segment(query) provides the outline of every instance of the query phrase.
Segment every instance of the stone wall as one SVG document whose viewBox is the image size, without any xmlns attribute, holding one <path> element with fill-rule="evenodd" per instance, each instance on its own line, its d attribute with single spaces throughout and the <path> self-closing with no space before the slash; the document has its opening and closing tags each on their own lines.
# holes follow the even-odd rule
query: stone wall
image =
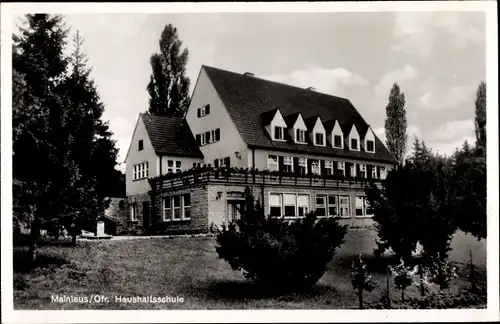
<svg viewBox="0 0 500 324">
<path fill-rule="evenodd" d="M 110 198 L 110 202 L 108 207 L 105 211 L 105 218 L 111 220 L 114 224 L 116 231 L 116 235 L 118 235 L 126 230 L 127 218 L 130 214 L 130 210 L 127 198 Z M 105 221 L 105 233 L 110 235 L 110 228 L 112 225 Z"/>
<path fill-rule="evenodd" d="M 143 217 L 144 215 L 143 202 L 150 202 L 150 197 L 148 193 L 144 193 L 127 197 L 127 202 L 128 206 L 127 211 L 128 212 L 124 218 L 123 223 L 123 230 L 116 234 L 121 235 L 140 235 L 149 234 L 145 226 Z M 132 220 L 131 213 L 132 215 L 131 209 L 134 204 L 137 206 L 137 220 Z M 152 215 L 150 211 L 149 227 L 151 228 L 151 221 Z M 151 208 L 151 202 L 150 205 Z"/>
</svg>

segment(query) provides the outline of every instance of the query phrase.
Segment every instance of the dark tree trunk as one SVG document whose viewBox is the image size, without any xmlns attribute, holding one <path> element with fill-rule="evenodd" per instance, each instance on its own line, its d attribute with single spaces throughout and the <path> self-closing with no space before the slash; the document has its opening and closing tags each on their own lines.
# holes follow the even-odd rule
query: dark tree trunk
<svg viewBox="0 0 500 324">
<path fill-rule="evenodd" d="M 401 292 L 401 301 L 405 302 L 404 301 L 405 299 L 404 296 L 404 289 L 402 289 Z"/>
<path fill-rule="evenodd" d="M 29 253 L 29 257 L 31 261 L 35 262 L 37 257 L 37 242 L 39 238 L 40 232 L 40 228 L 38 220 L 36 218 L 32 221 L 31 225 L 29 243 L 28 251 Z"/>
<path fill-rule="evenodd" d="M 390 287 L 390 282 L 389 278 L 390 270 L 389 272 L 389 267 L 387 264 L 386 271 L 386 287 L 387 303 L 387 307 L 390 308 L 391 308 L 391 304 Z"/>
<path fill-rule="evenodd" d="M 364 309 L 363 300 L 363 292 L 361 289 L 358 293 L 359 307 L 360 309 Z"/>
</svg>

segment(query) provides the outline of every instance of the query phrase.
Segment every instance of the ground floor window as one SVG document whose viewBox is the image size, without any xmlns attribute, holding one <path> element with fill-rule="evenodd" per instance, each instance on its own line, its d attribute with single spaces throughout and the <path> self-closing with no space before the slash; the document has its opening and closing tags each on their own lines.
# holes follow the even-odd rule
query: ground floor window
<svg viewBox="0 0 500 324">
<path fill-rule="evenodd" d="M 330 216 L 328 217 L 339 216 L 349 216 L 349 196 L 338 195 L 330 194 L 317 194 L 316 197 L 316 212 L 317 216 L 321 217 Z"/>
<path fill-rule="evenodd" d="M 187 193 L 186 194 L 171 196 L 163 198 L 162 204 L 163 206 L 163 221 L 173 221 L 190 220 L 190 210 L 191 206 L 190 195 L 191 194 Z"/>
<path fill-rule="evenodd" d="M 279 193 L 271 193 L 269 197 L 270 215 L 272 217 L 289 217 L 291 218 L 299 216 L 300 217 L 304 216 L 308 213 L 309 209 L 309 194 Z"/>
<path fill-rule="evenodd" d="M 362 196 L 359 196 L 355 197 L 355 205 L 356 211 L 355 215 L 358 216 L 364 216 L 368 217 L 373 216 L 373 209 L 370 207 L 369 202 L 367 198 Z"/>
</svg>

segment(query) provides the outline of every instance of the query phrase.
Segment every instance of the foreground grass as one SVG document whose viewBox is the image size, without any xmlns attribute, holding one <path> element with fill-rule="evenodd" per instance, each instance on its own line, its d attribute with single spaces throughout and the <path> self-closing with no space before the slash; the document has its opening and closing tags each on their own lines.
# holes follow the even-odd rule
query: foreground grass
<svg viewBox="0 0 500 324">
<path fill-rule="evenodd" d="M 307 291 L 279 296 L 274 295 L 272 291 L 264 291 L 245 279 L 240 272 L 232 270 L 227 263 L 218 259 L 214 246 L 215 238 L 161 238 L 119 241 L 79 242 L 77 247 L 47 245 L 40 248 L 39 264 L 35 269 L 28 268 L 23 260 L 23 250 L 19 248 L 14 249 L 14 309 L 229 309 L 254 309 L 258 308 L 289 309 L 313 309 L 358 308 L 357 299 L 350 282 L 350 263 L 361 252 L 380 288 L 365 296 L 366 302 L 379 301 L 385 289 L 385 263 L 395 261 L 388 257 L 379 259 L 372 257 L 374 233 L 368 230 L 353 230 L 348 233 L 345 243 L 316 286 Z M 486 261 L 484 242 L 478 242 L 460 233 L 452 243 L 454 250 L 450 255 L 453 262 L 466 262 L 472 248 L 475 264 L 484 268 Z M 115 296 L 161 296 L 182 297 L 185 302 L 179 303 L 147 304 L 143 303 L 127 304 L 116 302 Z M 51 295 L 89 297 L 93 294 L 109 297 L 109 303 L 63 303 L 51 302 Z M 452 284 L 452 290 L 458 290 L 469 285 L 466 279 L 460 276 Z M 405 295 L 410 297 L 419 295 L 415 288 L 411 288 Z M 392 287 L 393 297 L 398 298 L 398 292 Z"/>
</svg>

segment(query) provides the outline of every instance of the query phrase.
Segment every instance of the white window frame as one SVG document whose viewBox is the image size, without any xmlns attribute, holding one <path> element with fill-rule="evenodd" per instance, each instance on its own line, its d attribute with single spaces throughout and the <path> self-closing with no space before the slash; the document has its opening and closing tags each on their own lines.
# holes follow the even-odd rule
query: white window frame
<svg viewBox="0 0 500 324">
<path fill-rule="evenodd" d="M 325 160 L 324 162 L 325 168 L 324 166 L 325 172 L 326 173 L 326 170 L 330 170 L 330 172 L 326 174 L 330 175 L 334 174 L 333 173 L 334 167 L 334 162 L 330 160 Z"/>
<path fill-rule="evenodd" d="M 366 165 L 364 164 L 359 164 L 360 168 L 359 166 L 360 172 L 360 177 L 364 178 L 368 178 L 367 177 Z"/>
<path fill-rule="evenodd" d="M 335 217 L 339 216 L 339 200 L 338 195 L 334 194 L 328 194 L 325 201 L 327 205 L 326 211 L 326 215 L 329 217 Z M 333 207 L 335 208 L 335 215 L 332 215 L 330 212 L 330 208 Z M 335 199 L 335 204 L 330 204 L 330 197 L 334 197 Z"/>
<path fill-rule="evenodd" d="M 349 218 L 351 217 L 351 213 L 350 208 L 351 210 L 350 201 L 350 196 L 348 195 L 338 195 L 338 205 L 339 217 L 342 218 Z M 345 204 L 342 203 L 342 198 L 347 198 L 347 203 Z M 343 212 L 345 208 L 347 211 L 345 214 L 345 216 Z"/>
<path fill-rule="evenodd" d="M 281 193 L 270 192 L 269 195 L 269 215 L 272 217 L 283 217 L 284 212 L 283 209 L 283 194 Z M 271 216 L 271 208 L 274 207 L 279 207 L 280 209 L 280 215 L 278 216 Z M 271 205 L 271 197 L 273 196 L 278 196 L 280 200 L 280 204 L 278 206 L 277 204 Z"/>
<path fill-rule="evenodd" d="M 285 127 L 280 126 L 276 125 L 273 125 L 273 130 L 272 128 L 273 136 L 273 140 L 280 141 L 284 141 L 285 131 Z M 281 129 L 280 130 L 280 134 L 282 136 L 279 138 L 276 137 L 277 134 L 276 133 L 277 128 Z"/>
<path fill-rule="evenodd" d="M 185 193 L 181 195 L 181 201 L 182 215 L 181 217 L 183 221 L 186 221 L 191 219 L 191 217 L 189 216 L 188 218 L 186 215 L 186 209 L 189 209 L 189 215 L 192 215 L 191 214 L 191 197 L 190 193 Z M 186 205 L 185 200 L 186 195 L 189 195 L 189 205 Z"/>
<path fill-rule="evenodd" d="M 163 221 L 171 221 L 173 217 L 172 214 L 172 197 L 170 196 L 168 197 L 164 197 L 162 200 L 162 207 Z M 170 207 L 166 208 L 166 204 L 167 200 L 169 202 L 169 206 Z"/>
<path fill-rule="evenodd" d="M 178 160 L 176 160 L 175 163 L 174 168 L 175 166 L 175 172 L 177 173 L 182 171 L 182 161 Z"/>
<path fill-rule="evenodd" d="M 297 213 L 297 196 L 296 194 L 284 193 L 282 195 L 282 205 L 283 205 L 282 209 L 282 213 L 285 218 L 295 218 L 298 216 Z M 286 212 L 286 207 L 291 207 L 289 206 L 293 206 L 293 209 L 294 215 L 287 215 Z M 293 201 L 292 204 L 285 202 L 287 196 L 289 197 L 291 196 Z"/>
<path fill-rule="evenodd" d="M 321 132 L 315 132 L 314 135 L 314 142 L 316 146 L 325 146 L 325 134 Z M 320 135 L 321 135 L 322 141 L 322 143 L 319 143 L 317 140 L 317 136 Z"/>
<path fill-rule="evenodd" d="M 307 158 L 301 157 L 299 157 L 298 160 L 298 167 L 300 171 L 301 167 L 303 167 L 305 171 L 304 174 L 306 174 L 308 172 L 307 167 Z"/>
<path fill-rule="evenodd" d="M 280 216 L 272 216 L 275 217 L 282 217 L 286 219 L 295 219 L 304 217 L 309 212 L 310 208 L 310 194 L 305 194 L 290 192 L 269 192 L 269 205 L 268 214 L 271 215 L 271 207 L 278 207 L 278 205 L 271 205 L 271 196 L 278 196 L 280 201 Z M 295 216 L 291 216 L 285 215 L 285 206 L 292 206 L 289 204 L 285 205 L 285 195 L 291 195 L 295 197 L 293 198 L 294 204 L 294 210 Z M 303 197 L 307 197 L 306 202 L 307 200 L 307 205 L 299 203 L 299 197 Z M 300 208 L 305 208 L 304 216 L 299 216 L 299 212 Z"/>
<path fill-rule="evenodd" d="M 344 177 L 346 173 L 345 170 L 345 162 L 341 161 L 338 161 L 337 164 L 337 168 L 340 172 L 341 169 L 343 172 Z"/>
<path fill-rule="evenodd" d="M 268 165 L 268 170 L 273 171 L 279 171 L 279 157 L 276 155 L 269 154 L 268 157 L 267 163 Z M 277 158 L 276 159 L 276 162 L 273 161 L 273 157 Z"/>
<path fill-rule="evenodd" d="M 385 166 L 381 166 L 379 167 L 380 169 L 380 179 L 386 179 L 387 173 L 386 167 Z"/>
<path fill-rule="evenodd" d="M 306 143 L 306 130 L 302 129 L 296 129 L 296 142 L 299 143 Z M 297 136 L 297 132 L 299 132 L 301 136 Z"/>
<path fill-rule="evenodd" d="M 367 197 L 365 196 L 355 196 L 355 212 L 354 214 L 356 218 L 370 218 L 374 216 L 374 214 L 368 214 L 367 212 L 369 207 L 369 203 Z M 360 209 L 361 209 L 362 214 L 361 215 L 357 215 L 357 210 Z M 360 201 L 361 203 L 361 208 L 356 204 Z"/>
<path fill-rule="evenodd" d="M 365 143 L 365 148 L 366 152 L 373 153 L 375 153 L 375 141 L 373 140 L 366 140 Z M 369 151 L 371 150 L 368 150 L 368 142 L 372 142 L 373 144 L 373 150 Z"/>
<path fill-rule="evenodd" d="M 349 144 L 350 150 L 355 151 L 359 151 L 360 149 L 360 143 L 359 138 L 354 137 L 350 137 L 349 142 Z M 352 144 L 352 140 L 356 140 L 357 145 L 355 149 Z"/>
<path fill-rule="evenodd" d="M 293 172 L 293 157 L 291 156 L 284 156 L 283 159 L 283 164 L 286 171 L 287 167 L 291 167 L 289 169 L 289 172 Z"/>
<path fill-rule="evenodd" d="M 319 160 L 315 160 L 311 162 L 311 173 L 313 174 L 320 175 L 321 173 L 321 167 L 320 162 Z"/>
<path fill-rule="evenodd" d="M 377 170 L 378 166 L 372 165 L 372 177 L 373 179 L 377 179 Z"/>
<path fill-rule="evenodd" d="M 135 222 L 139 221 L 138 220 L 138 207 L 137 203 L 132 203 L 130 206 L 130 221 Z"/>
<path fill-rule="evenodd" d="M 201 146 L 207 145 L 208 143 L 206 136 L 206 132 L 204 132 L 200 134 L 200 140 Z"/>
<path fill-rule="evenodd" d="M 162 207 L 163 221 L 168 222 L 172 222 L 187 221 L 191 220 L 191 217 L 186 217 L 186 209 L 189 209 L 191 212 L 191 205 L 192 207 L 191 200 L 189 205 L 185 205 L 185 195 L 190 195 L 190 193 L 186 193 L 182 194 L 178 194 L 173 196 L 164 197 L 162 201 Z M 179 199 L 179 207 L 174 207 L 174 202 L 176 197 L 180 198 Z M 180 210 L 180 218 L 174 218 L 176 210 Z M 166 201 L 170 202 L 169 208 L 166 208 Z"/>
<path fill-rule="evenodd" d="M 181 221 L 182 219 L 182 195 L 174 195 L 176 196 L 172 196 L 172 203 L 171 207 L 172 209 L 172 221 Z M 179 201 L 179 205 L 177 208 L 175 205 L 175 198 L 177 198 L 178 197 Z M 175 216 L 176 210 L 179 210 L 179 218 L 176 218 Z"/>
<path fill-rule="evenodd" d="M 316 198 L 315 202 L 316 212 L 317 214 L 318 207 L 319 207 L 325 210 L 325 214 L 323 215 L 317 215 L 318 218 L 326 217 L 328 213 L 327 208 L 327 195 L 325 194 L 316 194 Z M 318 198 L 323 199 L 323 203 L 322 204 L 318 204 Z"/>
<path fill-rule="evenodd" d="M 356 177 L 357 175 L 356 168 L 356 164 L 354 163 L 353 162 L 350 166 L 350 176 L 352 177 Z"/>
<path fill-rule="evenodd" d="M 343 146 L 343 137 L 342 135 L 334 134 L 333 135 L 333 147 L 336 148 L 341 148 L 342 150 Z M 335 139 L 337 136 L 340 137 L 340 146 L 335 145 Z"/>
<path fill-rule="evenodd" d="M 297 203 L 297 217 L 304 217 L 309 213 L 310 207 L 310 195 L 308 194 L 298 194 L 296 195 Z M 307 205 L 305 205 L 301 204 L 299 197 L 306 197 Z M 299 215 L 301 214 L 300 211 L 301 208 L 305 208 L 304 209 L 303 215 Z"/>
<path fill-rule="evenodd" d="M 148 178 L 149 174 L 149 163 L 147 162 L 144 162 L 140 163 L 133 165 L 133 180 L 139 180 L 143 179 Z"/>
<path fill-rule="evenodd" d="M 210 133 L 210 143 L 212 143 L 216 142 L 215 138 L 216 130 L 214 129 L 215 130 L 211 130 Z"/>
</svg>

